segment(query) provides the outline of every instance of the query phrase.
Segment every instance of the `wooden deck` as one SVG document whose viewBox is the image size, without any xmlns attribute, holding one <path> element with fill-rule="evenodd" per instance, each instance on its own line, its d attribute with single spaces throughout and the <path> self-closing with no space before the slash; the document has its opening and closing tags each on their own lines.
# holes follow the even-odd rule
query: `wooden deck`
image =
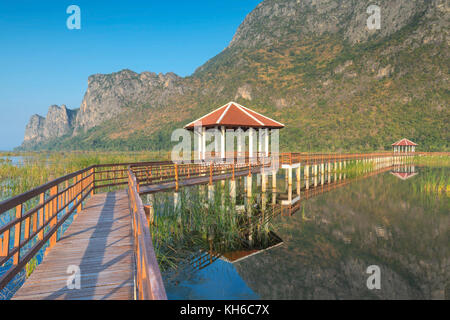
<svg viewBox="0 0 450 320">
<path fill-rule="evenodd" d="M 135 267 L 133 250 L 131 216 L 129 212 L 127 191 L 118 191 L 93 195 L 88 201 L 85 208 L 72 223 L 62 237 L 50 251 L 41 263 L 14 296 L 14 299 L 43 299 L 47 300 L 60 299 L 93 299 L 97 300 L 110 299 L 134 299 L 134 271 Z M 79 266 L 81 275 L 81 288 L 69 290 L 67 286 L 67 281 L 70 276 L 66 271 L 70 265 Z"/>
</svg>

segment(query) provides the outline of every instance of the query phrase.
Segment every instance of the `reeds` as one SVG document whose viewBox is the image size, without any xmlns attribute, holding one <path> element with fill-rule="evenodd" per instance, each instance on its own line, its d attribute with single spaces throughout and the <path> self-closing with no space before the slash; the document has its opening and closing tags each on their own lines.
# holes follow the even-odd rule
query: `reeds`
<svg viewBox="0 0 450 320">
<path fill-rule="evenodd" d="M 415 156 L 413 162 L 417 165 L 423 165 L 431 167 L 450 167 L 450 157 L 445 155 L 428 156 L 424 156 L 418 155 L 419 156 Z"/>
<path fill-rule="evenodd" d="M 167 154 L 164 152 L 94 152 L 55 152 L 53 153 L 18 153 L 14 154 L 10 153 L 0 155 L 4 161 L 0 162 L 0 201 L 25 192 L 33 188 L 64 175 L 87 167 L 91 165 L 107 163 L 117 163 L 136 162 L 156 160 L 167 160 Z M 18 165 L 14 165 L 8 157 L 21 156 L 23 161 Z"/>
<path fill-rule="evenodd" d="M 214 254 L 247 248 L 263 248 L 268 240 L 268 234 L 270 230 L 270 206 L 263 209 L 254 197 L 245 199 L 244 211 L 238 210 L 234 199 L 230 195 L 228 181 L 223 184 L 218 182 L 214 186 L 214 196 L 209 189 L 213 187 L 205 185 L 186 188 L 179 191 L 178 196 L 178 202 L 174 201 L 173 195 L 168 193 L 157 194 L 152 201 L 154 211 L 154 222 L 150 227 L 156 254 L 160 267 L 164 271 L 175 269 L 180 265 L 193 258 L 200 251 L 209 252 Z"/>
</svg>

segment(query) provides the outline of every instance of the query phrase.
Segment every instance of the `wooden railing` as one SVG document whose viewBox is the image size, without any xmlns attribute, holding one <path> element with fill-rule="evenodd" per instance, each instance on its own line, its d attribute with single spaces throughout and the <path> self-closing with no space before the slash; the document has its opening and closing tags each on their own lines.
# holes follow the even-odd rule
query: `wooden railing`
<svg viewBox="0 0 450 320">
<path fill-rule="evenodd" d="M 139 300 L 165 300 L 167 299 L 159 268 L 154 251 L 148 224 L 141 199 L 139 195 L 139 186 L 132 170 L 128 168 L 128 188 L 130 212 L 132 216 L 133 232 L 134 247 L 136 263 L 136 295 Z"/>
<path fill-rule="evenodd" d="M 279 153 L 279 160 L 280 164 L 293 164 L 297 163 L 308 164 L 306 165 L 312 164 L 332 162 L 343 161 L 360 160 L 377 158 L 381 158 L 406 156 L 410 156 L 417 155 L 414 153 L 404 153 L 382 152 L 378 152 L 374 153 L 310 153 Z"/>
<path fill-rule="evenodd" d="M 130 166 L 137 179 L 139 186 L 145 186 L 155 184 L 161 184 L 169 182 L 175 182 L 175 189 L 177 189 L 182 181 L 198 177 L 209 177 L 208 181 L 211 185 L 214 177 L 227 175 L 233 180 L 237 174 L 246 173 L 250 174 L 256 169 L 263 167 L 261 166 L 269 167 L 273 164 L 270 158 L 262 157 L 260 158 L 247 158 L 237 159 L 237 162 L 229 163 L 212 162 L 186 163 L 188 164 L 167 162 L 161 163 L 147 163 L 135 164 Z"/>
<path fill-rule="evenodd" d="M 66 220 L 73 214 L 81 211 L 83 202 L 94 191 L 94 167 L 89 167 L 54 180 L 27 192 L 0 203 L 0 215 L 8 221 L 0 229 L 0 266 L 11 265 L 0 279 L 0 290 L 4 288 L 9 281 L 24 268 L 27 263 L 37 254 L 45 244 L 48 251 L 56 244 L 58 232 Z"/>
</svg>

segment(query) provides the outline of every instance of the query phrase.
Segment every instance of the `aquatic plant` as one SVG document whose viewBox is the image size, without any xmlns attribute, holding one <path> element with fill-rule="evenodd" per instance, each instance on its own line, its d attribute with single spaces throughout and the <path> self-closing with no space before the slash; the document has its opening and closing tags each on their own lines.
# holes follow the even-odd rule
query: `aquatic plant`
<svg viewBox="0 0 450 320">
<path fill-rule="evenodd" d="M 254 197 L 246 198 L 243 205 L 238 205 L 230 195 L 229 181 L 216 183 L 214 187 L 205 185 L 186 188 L 179 191 L 175 199 L 173 195 L 168 193 L 162 193 L 150 197 L 151 200 L 144 198 L 152 203 L 154 211 L 154 220 L 150 227 L 156 254 L 160 267 L 164 271 L 175 269 L 180 265 L 191 259 L 200 251 L 204 251 L 216 254 L 247 248 L 262 248 L 267 244 L 270 227 L 270 215 L 271 211 L 270 204 L 263 207 Z"/>
<path fill-rule="evenodd" d="M 446 155 L 431 155 L 433 156 L 428 155 L 424 156 L 425 155 L 417 155 L 416 157 L 415 155 L 413 162 L 417 165 L 423 165 L 433 167 L 450 167 L 450 156 Z"/>
<path fill-rule="evenodd" d="M 115 163 L 138 162 L 154 160 L 162 160 L 167 159 L 167 153 L 163 152 L 55 152 L 51 153 L 8 153 L 9 156 L 21 156 L 23 160 L 20 165 L 15 165 L 10 162 L 4 162 L 0 163 L 0 201 L 25 192 L 33 188 L 64 175 L 87 167 L 91 165 L 110 163 Z"/>
</svg>

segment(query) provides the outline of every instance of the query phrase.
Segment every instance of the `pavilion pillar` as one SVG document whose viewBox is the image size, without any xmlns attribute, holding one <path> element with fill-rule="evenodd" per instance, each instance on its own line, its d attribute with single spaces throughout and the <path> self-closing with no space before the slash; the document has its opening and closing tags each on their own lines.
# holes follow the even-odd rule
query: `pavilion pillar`
<svg viewBox="0 0 450 320">
<path fill-rule="evenodd" d="M 217 136 L 217 132 L 219 132 L 219 127 L 217 126 L 215 127 L 214 142 L 214 158 L 215 160 L 218 159 L 219 151 L 219 140 Z"/>
<path fill-rule="evenodd" d="M 263 141 L 264 137 L 264 133 L 263 129 L 259 129 L 258 132 L 258 159 L 261 156 L 262 152 Z"/>
<path fill-rule="evenodd" d="M 253 158 L 254 154 L 253 156 L 253 140 L 254 130 L 253 128 L 249 128 L 248 130 L 249 134 L 249 157 L 250 159 Z"/>
<path fill-rule="evenodd" d="M 202 127 L 202 135 L 201 133 L 202 141 L 202 160 L 205 160 L 206 156 L 206 128 L 204 127 Z"/>
<path fill-rule="evenodd" d="M 225 126 L 221 126 L 221 158 L 224 159 L 226 158 L 225 151 Z"/>
<path fill-rule="evenodd" d="M 265 141 L 265 154 L 267 158 L 269 155 L 269 132 L 268 128 L 263 129 L 265 130 L 265 135 L 264 133 Z"/>
<path fill-rule="evenodd" d="M 201 160 L 202 158 L 202 137 L 201 128 L 198 128 L 200 129 L 196 131 L 196 133 L 198 140 L 198 159 Z"/>
<path fill-rule="evenodd" d="M 238 138 L 237 149 L 237 156 L 239 159 L 242 155 L 242 131 L 241 127 L 238 127 L 238 135 L 237 140 Z"/>
</svg>

